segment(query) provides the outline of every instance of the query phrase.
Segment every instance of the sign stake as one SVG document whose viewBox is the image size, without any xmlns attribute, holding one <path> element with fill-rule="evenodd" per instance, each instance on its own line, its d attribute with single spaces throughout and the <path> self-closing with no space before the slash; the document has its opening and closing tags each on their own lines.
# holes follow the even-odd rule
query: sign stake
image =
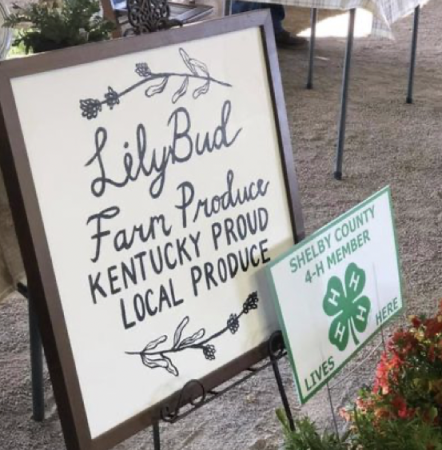
<svg viewBox="0 0 442 450">
<path fill-rule="evenodd" d="M 340 439 L 339 432 L 336 418 L 334 406 L 331 391 L 331 389 L 328 382 L 327 382 L 326 386 L 327 388 L 328 398 L 332 416 L 335 430 L 336 436 L 337 434 L 339 441 Z"/>
<path fill-rule="evenodd" d="M 282 355 L 284 351 L 282 333 L 278 331 L 278 332 L 273 333 L 269 341 L 268 349 L 269 351 L 269 355 L 272 366 L 280 395 L 289 424 L 291 430 L 294 431 L 295 427 L 293 418 L 289 404 L 286 392 L 283 384 L 279 369 L 278 360 Z"/>
</svg>

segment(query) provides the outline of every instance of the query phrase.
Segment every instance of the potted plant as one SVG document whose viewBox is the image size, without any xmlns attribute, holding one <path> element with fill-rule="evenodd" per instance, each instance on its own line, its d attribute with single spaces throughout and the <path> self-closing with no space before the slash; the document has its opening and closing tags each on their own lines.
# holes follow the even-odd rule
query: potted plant
<svg viewBox="0 0 442 450">
<path fill-rule="evenodd" d="M 385 443 L 395 439 L 396 444 L 402 443 L 408 449 L 442 450 L 442 301 L 435 316 L 431 317 L 419 316 L 410 316 L 410 325 L 396 330 L 378 364 L 373 388 L 362 389 L 355 405 L 342 411 L 343 417 L 356 425 L 358 440 L 371 441 L 375 435 L 378 442 L 382 442 L 384 448 L 393 448 Z M 366 449 L 378 448 L 365 445 Z M 401 448 L 398 444 L 396 448 Z"/>
<path fill-rule="evenodd" d="M 283 426 L 285 438 L 284 450 L 442 450 L 442 301 L 434 317 L 419 316 L 411 316 L 409 324 L 396 330 L 381 357 L 376 369 L 374 387 L 361 389 L 356 402 L 341 410 L 341 415 L 348 423 L 348 431 L 342 436 L 326 433 L 321 434 L 314 423 L 307 418 L 297 421 L 295 430 L 290 429 L 287 419 L 281 411 L 276 412 Z"/>
<path fill-rule="evenodd" d="M 23 44 L 26 52 L 36 53 L 78 45 L 90 42 L 102 41 L 110 38 L 110 34 L 115 28 L 114 23 L 100 16 L 100 5 L 98 0 L 85 0 L 45 1 L 41 0 L 21 6 L 14 4 L 13 8 L 14 12 L 6 19 L 4 26 L 17 30 L 17 36 L 12 44 L 16 46 Z"/>
</svg>

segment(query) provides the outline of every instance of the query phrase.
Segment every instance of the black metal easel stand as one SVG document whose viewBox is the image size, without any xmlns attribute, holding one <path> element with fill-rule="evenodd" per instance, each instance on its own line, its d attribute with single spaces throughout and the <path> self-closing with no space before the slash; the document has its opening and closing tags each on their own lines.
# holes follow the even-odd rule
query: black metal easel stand
<svg viewBox="0 0 442 450">
<path fill-rule="evenodd" d="M 21 283 L 18 283 L 17 288 L 18 292 L 24 296 L 28 300 L 29 316 L 30 349 L 31 372 L 32 386 L 33 412 L 33 419 L 38 422 L 42 422 L 45 416 L 44 397 L 43 363 L 43 349 L 33 302 L 29 293 L 27 286 Z"/>
<path fill-rule="evenodd" d="M 279 393 L 290 428 L 295 429 L 293 417 L 286 392 L 279 369 L 279 361 L 287 355 L 281 331 L 276 331 L 271 336 L 267 344 L 267 348 L 269 361 L 256 367 L 247 368 L 241 377 L 220 390 L 214 389 L 206 392 L 202 383 L 197 380 L 190 380 L 183 388 L 173 409 L 166 407 L 161 412 L 161 420 L 170 423 L 174 423 L 180 420 L 241 384 L 265 369 L 271 366 L 273 370 Z M 35 313 L 28 287 L 19 282 L 17 289 L 29 302 L 30 341 L 31 359 L 33 408 L 33 419 L 39 422 L 43 421 L 45 415 L 44 402 L 43 357 L 42 344 Z M 153 436 L 154 450 L 161 450 L 159 419 L 153 423 Z"/>
<path fill-rule="evenodd" d="M 279 369 L 278 361 L 286 355 L 281 331 L 274 332 L 268 342 L 268 356 L 270 361 L 258 367 L 252 367 L 244 371 L 241 378 L 220 390 L 214 390 L 206 391 L 203 385 L 197 380 L 190 380 L 182 389 L 174 409 L 166 408 L 161 411 L 161 420 L 170 423 L 175 423 L 229 391 L 243 383 L 258 373 L 271 366 L 272 366 L 280 395 L 287 418 L 291 429 L 295 429 L 294 422 L 287 396 L 285 388 L 283 384 Z M 159 421 L 153 423 L 153 434 L 154 450 L 161 450 L 161 445 Z M 199 392 L 197 397 L 195 392 Z"/>
</svg>

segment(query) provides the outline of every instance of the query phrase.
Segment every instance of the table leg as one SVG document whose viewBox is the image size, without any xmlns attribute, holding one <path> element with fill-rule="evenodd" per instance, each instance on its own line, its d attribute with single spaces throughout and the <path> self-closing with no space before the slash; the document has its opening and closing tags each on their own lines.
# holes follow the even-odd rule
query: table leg
<svg viewBox="0 0 442 450">
<path fill-rule="evenodd" d="M 339 127 L 338 141 L 337 146 L 336 165 L 334 174 L 334 178 L 338 180 L 342 180 L 342 167 L 345 138 L 346 126 L 347 107 L 348 99 L 348 92 L 350 77 L 351 60 L 354 40 L 354 32 L 356 9 L 350 9 L 350 16 L 348 34 L 345 58 L 342 89 L 341 96 L 341 109 Z"/>
<path fill-rule="evenodd" d="M 316 28 L 318 11 L 317 8 L 311 8 L 311 33 L 309 51 L 309 61 L 308 78 L 306 88 L 309 89 L 313 89 L 313 82 L 314 60 L 315 48 L 316 32 Z"/>
<path fill-rule="evenodd" d="M 413 103 L 413 97 L 414 79 L 416 63 L 416 58 L 418 38 L 418 34 L 420 13 L 420 6 L 415 7 L 414 19 L 414 23 L 412 40 L 411 57 L 409 72 L 408 89 L 406 101 L 409 105 Z"/>
</svg>

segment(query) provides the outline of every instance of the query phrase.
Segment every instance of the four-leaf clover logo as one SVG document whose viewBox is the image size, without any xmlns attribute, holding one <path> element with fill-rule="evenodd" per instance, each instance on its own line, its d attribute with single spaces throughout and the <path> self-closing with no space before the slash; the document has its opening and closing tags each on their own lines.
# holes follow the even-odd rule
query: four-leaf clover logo
<svg viewBox="0 0 442 450">
<path fill-rule="evenodd" d="M 334 317 L 329 330 L 329 341 L 341 351 L 345 350 L 349 342 L 350 333 L 356 345 L 360 345 L 356 332 L 362 333 L 366 330 L 371 307 L 371 303 L 368 297 L 361 295 L 364 289 L 366 278 L 364 270 L 360 269 L 355 263 L 350 263 L 345 272 L 345 286 L 338 277 L 334 276 L 329 280 L 326 294 L 323 300 L 323 308 L 325 313 L 329 316 Z"/>
</svg>

